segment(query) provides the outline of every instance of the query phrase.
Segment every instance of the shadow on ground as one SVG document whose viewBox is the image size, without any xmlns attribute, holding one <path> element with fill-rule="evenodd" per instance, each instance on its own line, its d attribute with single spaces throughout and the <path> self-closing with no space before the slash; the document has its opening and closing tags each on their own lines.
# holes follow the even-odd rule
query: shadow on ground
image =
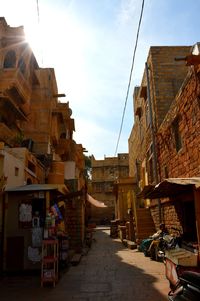
<svg viewBox="0 0 200 301">
<path fill-rule="evenodd" d="M 167 300 L 168 284 L 164 274 L 164 267 L 163 263 L 153 262 L 148 258 L 144 257 L 144 255 L 136 250 L 126 249 L 119 239 L 114 239 L 110 238 L 108 228 L 103 226 L 97 229 L 94 234 L 94 240 L 91 248 L 87 255 L 82 257 L 80 264 L 76 266 L 71 266 L 62 276 L 55 288 L 50 287 L 40 288 L 40 276 L 3 277 L 0 281 L 0 301 L 12 301 L 18 299 L 21 301 L 68 301 L 72 300 L 89 301 L 130 301 L 163 301 Z"/>
</svg>

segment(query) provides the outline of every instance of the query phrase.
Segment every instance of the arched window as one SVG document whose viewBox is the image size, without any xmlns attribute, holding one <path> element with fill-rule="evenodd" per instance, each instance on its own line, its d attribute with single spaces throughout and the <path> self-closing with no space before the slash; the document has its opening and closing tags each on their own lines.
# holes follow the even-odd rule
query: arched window
<svg viewBox="0 0 200 301">
<path fill-rule="evenodd" d="M 14 68 L 16 65 L 16 56 L 15 51 L 11 50 L 9 51 L 8 51 L 5 57 L 4 64 L 4 68 Z"/>
</svg>

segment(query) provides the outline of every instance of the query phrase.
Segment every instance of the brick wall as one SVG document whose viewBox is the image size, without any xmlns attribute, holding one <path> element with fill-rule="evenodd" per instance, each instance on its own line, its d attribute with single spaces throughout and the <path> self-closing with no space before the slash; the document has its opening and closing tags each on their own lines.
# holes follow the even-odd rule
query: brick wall
<svg viewBox="0 0 200 301">
<path fill-rule="evenodd" d="M 182 87 L 171 105 L 170 109 L 160 127 L 157 134 L 158 150 L 159 178 L 161 182 L 166 176 L 166 169 L 167 171 L 167 177 L 174 178 L 200 177 L 200 154 L 199 150 L 200 140 L 200 103 L 199 99 L 200 91 L 200 76 L 191 69 L 190 69 Z M 173 203 L 169 202 L 162 202 L 162 212 L 163 220 L 168 228 L 174 227 L 179 229 L 183 229 L 184 233 L 186 233 L 188 227 L 193 227 L 193 234 L 195 230 L 195 217 L 191 216 L 188 224 L 185 223 L 182 208 L 184 205 L 183 201 L 191 201 L 190 209 L 192 208 L 193 202 L 193 196 L 186 195 L 174 198 Z M 181 140 L 181 146 L 179 150 L 176 149 L 176 141 L 173 129 L 173 122 L 178 119 L 178 129 Z M 151 210 L 157 224 L 157 221 L 155 212 L 159 209 L 152 207 Z"/>
<path fill-rule="evenodd" d="M 162 220 L 165 224 L 167 229 L 171 232 L 173 232 L 172 227 L 179 229 L 181 229 L 181 223 L 182 225 L 181 216 L 180 210 L 178 205 L 177 207 L 174 202 L 167 202 L 162 204 Z M 156 206 L 152 206 L 151 209 L 151 213 L 156 229 L 159 229 L 159 218 L 158 207 Z"/>
<path fill-rule="evenodd" d="M 195 177 L 200 176 L 200 154 L 199 150 L 200 140 L 200 100 L 199 102 L 200 84 L 199 77 L 191 73 L 187 78 L 185 84 L 173 104 L 163 123 L 159 130 L 157 139 L 158 143 L 158 156 L 160 168 L 160 177 L 162 180 L 165 176 L 163 166 L 167 167 L 169 177 Z M 182 144 L 181 148 L 177 153 L 175 146 L 175 139 L 172 128 L 173 121 L 179 116 L 179 128 Z"/>
</svg>

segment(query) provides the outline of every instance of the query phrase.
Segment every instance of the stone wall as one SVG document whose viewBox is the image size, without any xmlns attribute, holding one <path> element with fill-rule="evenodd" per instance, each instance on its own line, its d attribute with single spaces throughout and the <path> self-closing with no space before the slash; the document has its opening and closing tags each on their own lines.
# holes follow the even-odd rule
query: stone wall
<svg viewBox="0 0 200 301">
<path fill-rule="evenodd" d="M 159 182 L 168 177 L 200 177 L 200 153 L 199 149 L 200 141 L 200 73 L 198 68 L 188 67 L 184 61 L 175 61 L 175 57 L 184 57 L 190 54 L 190 46 L 185 46 L 177 47 L 151 47 L 147 58 L 150 87 L 150 97 L 153 113 L 153 122 L 158 163 L 158 180 Z M 129 139 L 130 165 L 130 171 L 132 176 L 136 176 L 136 162 L 140 162 L 144 168 L 144 178 L 141 170 L 140 178 L 146 180 L 141 184 L 138 180 L 138 185 L 141 189 L 145 185 L 155 183 L 155 179 L 151 179 L 150 172 L 150 158 L 149 154 L 153 156 L 152 147 L 152 135 L 148 118 L 148 111 L 147 86 L 145 70 L 140 87 L 134 94 L 134 116 L 135 122 Z M 162 199 L 161 203 L 162 207 L 161 213 L 162 219 L 166 224 L 167 228 L 175 227 L 181 230 L 182 225 L 186 228 L 185 220 L 183 221 L 183 212 L 180 208 L 185 200 L 185 195 L 183 199 L 166 201 Z M 151 207 L 151 212 L 156 228 L 158 229 L 160 221 L 157 201 L 152 200 L 150 205 Z M 194 231 L 195 218 L 191 225 Z M 188 200 L 192 206 L 193 200 Z M 187 207 L 185 202 L 183 206 Z"/>
<path fill-rule="evenodd" d="M 151 97 L 154 115 L 155 125 L 157 129 L 162 122 L 165 116 L 169 109 L 171 104 L 180 88 L 187 74 L 188 69 L 182 61 L 175 61 L 175 57 L 184 57 L 190 53 L 191 46 L 154 46 L 150 48 L 148 59 L 149 74 L 151 93 Z"/>
<path fill-rule="evenodd" d="M 83 208 L 83 200 L 79 199 L 77 196 L 76 198 L 72 199 L 66 201 L 65 216 L 65 220 L 66 224 L 67 232 L 69 236 L 70 249 L 76 250 L 74 251 L 76 252 L 80 252 L 83 245 L 83 241 L 84 237 L 83 238 L 84 230 L 84 222 L 83 213 L 84 215 Z"/>
<path fill-rule="evenodd" d="M 129 174 L 129 155 L 126 153 L 121 153 L 114 157 L 106 157 L 102 160 L 95 160 L 95 158 L 92 159 L 92 185 L 91 194 L 95 199 L 106 204 L 107 208 L 99 208 L 91 207 L 91 219 L 99 225 L 102 221 L 106 219 L 110 220 L 113 219 L 115 212 L 115 207 L 116 197 L 114 191 L 114 184 L 117 179 L 126 178 Z"/>
<path fill-rule="evenodd" d="M 152 135 L 150 125 L 150 120 L 147 95 L 148 97 L 148 88 L 150 92 L 150 98 L 153 114 L 154 132 L 156 132 L 166 115 L 187 74 L 188 69 L 182 61 L 175 61 L 175 57 L 185 56 L 189 54 L 190 50 L 190 46 L 154 46 L 150 48 L 147 60 L 148 67 L 149 87 L 147 85 L 147 79 L 146 68 L 144 71 L 140 87 L 135 87 L 133 96 L 134 116 L 134 124 L 129 139 L 129 159 L 130 171 L 129 175 L 135 177 L 138 181 L 139 187 L 142 189 L 144 185 L 153 182 L 150 176 L 146 175 L 151 173 L 148 160 L 150 156 L 147 154 L 151 148 L 152 144 Z"/>
</svg>

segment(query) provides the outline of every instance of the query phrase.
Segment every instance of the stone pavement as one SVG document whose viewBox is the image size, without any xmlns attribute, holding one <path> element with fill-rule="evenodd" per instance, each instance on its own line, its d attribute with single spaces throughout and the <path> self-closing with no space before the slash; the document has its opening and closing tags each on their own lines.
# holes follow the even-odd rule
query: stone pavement
<svg viewBox="0 0 200 301">
<path fill-rule="evenodd" d="M 119 239 L 114 239 L 110 238 L 108 229 L 103 229 L 97 228 L 94 234 L 95 239 L 90 250 L 87 255 L 82 257 L 81 262 L 76 266 L 70 266 L 68 270 L 64 273 L 55 288 L 51 287 L 40 288 L 40 279 L 38 276 L 6 277 L 0 280 L 0 301 L 13 301 L 17 300 L 22 301 L 69 301 L 73 300 L 82 301 L 158 301 L 166 301 L 169 289 L 168 282 L 165 277 L 164 272 L 164 264 L 152 260 L 136 250 L 131 250 L 125 247 Z"/>
</svg>

